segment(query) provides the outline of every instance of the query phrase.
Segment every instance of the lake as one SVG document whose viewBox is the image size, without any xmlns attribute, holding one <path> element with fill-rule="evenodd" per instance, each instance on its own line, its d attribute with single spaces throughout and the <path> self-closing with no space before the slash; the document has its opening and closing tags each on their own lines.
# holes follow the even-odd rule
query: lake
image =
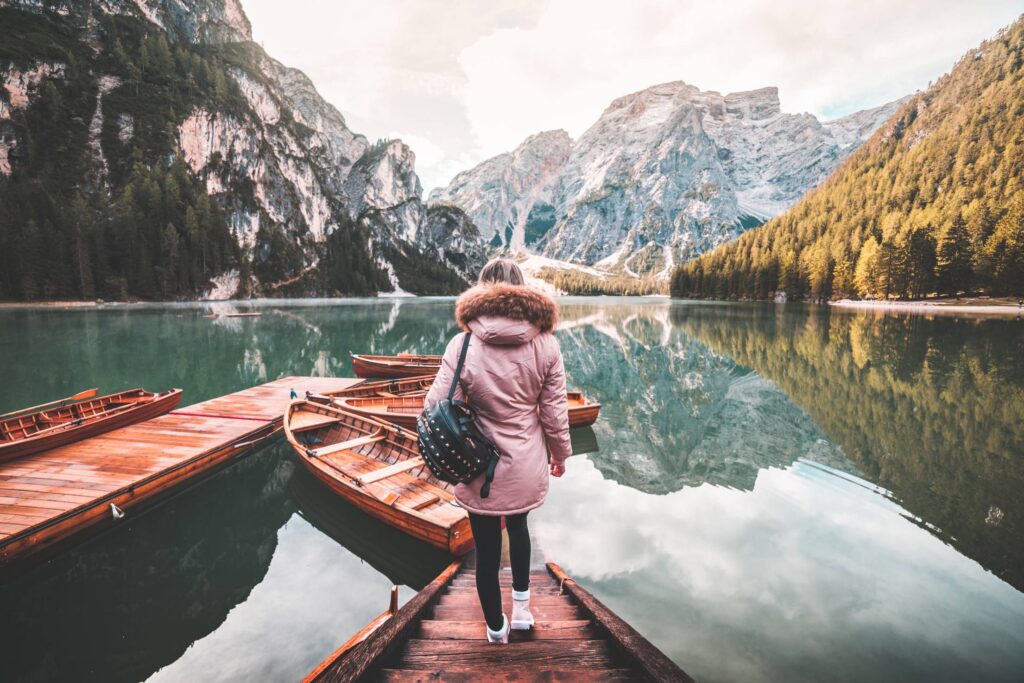
<svg viewBox="0 0 1024 683">
<path fill-rule="evenodd" d="M 663 299 L 570 298 L 562 301 L 561 341 L 570 384 L 604 405 L 596 426 L 573 433 L 575 456 L 530 524 L 541 549 L 700 681 L 1017 681 L 1024 662 L 1024 322 L 834 310 L 823 306 L 670 302 Z M 297 680 L 386 606 L 390 584 L 399 583 L 403 602 L 445 565 L 447 558 L 333 499 L 279 441 L 120 525 L 0 579 L 5 679 L 134 681 Z M 204 318 L 210 306 L 182 304 L 72 310 L 0 309 L 0 412 L 65 396 L 79 389 L 184 388 L 186 405 L 287 375 L 352 375 L 348 351 L 440 353 L 454 332 L 451 299 L 260 302 L 261 318 Z"/>
</svg>

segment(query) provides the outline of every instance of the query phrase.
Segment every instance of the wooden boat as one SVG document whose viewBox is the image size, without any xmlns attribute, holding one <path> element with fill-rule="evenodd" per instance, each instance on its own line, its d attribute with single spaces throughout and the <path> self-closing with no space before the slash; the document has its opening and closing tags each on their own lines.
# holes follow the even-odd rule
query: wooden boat
<svg viewBox="0 0 1024 683">
<path fill-rule="evenodd" d="M 0 416 L 0 461 L 21 457 L 60 446 L 159 416 L 173 409 L 181 401 L 182 389 L 172 389 L 160 394 L 137 388 L 128 391 L 71 402 L 60 401 Z"/>
<path fill-rule="evenodd" d="M 402 395 L 412 395 L 418 393 L 427 393 L 434 380 L 436 373 L 432 373 L 416 377 L 375 381 L 364 381 L 350 388 L 328 394 L 327 397 L 386 397 Z"/>
<path fill-rule="evenodd" d="M 570 428 L 588 427 L 594 424 L 599 416 L 601 405 L 600 403 L 589 401 L 580 391 L 568 391 L 567 393 Z"/>
<path fill-rule="evenodd" d="M 437 355 L 402 354 L 394 356 L 360 354 L 350 353 L 354 373 L 359 377 L 366 378 L 395 378 L 414 377 L 431 374 L 436 374 L 441 364 L 441 356 Z"/>
<path fill-rule="evenodd" d="M 509 644 L 497 648 L 486 641 L 484 623 L 475 587 L 475 566 L 458 559 L 399 609 L 393 600 L 387 610 L 364 627 L 309 674 L 303 683 L 379 680 L 384 681 L 651 681 L 659 683 L 692 683 L 693 679 L 630 625 L 567 575 L 557 564 L 548 563 L 545 570 L 531 570 L 531 611 L 537 622 L 530 631 L 511 631 Z M 507 570 L 499 573 L 506 615 L 511 609 L 511 573 Z"/>
<path fill-rule="evenodd" d="M 417 416 L 423 411 L 425 396 L 423 391 L 410 394 L 390 396 L 333 396 L 333 405 L 347 411 L 376 419 L 390 422 L 406 429 L 415 430 Z M 600 412 L 600 404 L 588 401 L 580 391 L 569 391 L 567 395 L 570 428 L 584 427 L 594 424 Z"/>
<path fill-rule="evenodd" d="M 286 437 L 304 466 L 337 494 L 376 518 L 430 544 L 456 555 L 464 554 L 474 547 L 467 512 L 455 504 L 451 485 L 434 478 L 420 456 L 415 436 L 392 425 L 374 420 L 327 405 L 301 400 L 293 402 L 285 412 L 284 429 Z"/>
</svg>

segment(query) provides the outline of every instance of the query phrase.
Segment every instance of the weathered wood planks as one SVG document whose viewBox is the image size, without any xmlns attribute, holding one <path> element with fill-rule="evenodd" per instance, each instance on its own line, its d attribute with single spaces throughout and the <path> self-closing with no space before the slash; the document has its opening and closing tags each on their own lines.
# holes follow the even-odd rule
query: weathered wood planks
<svg viewBox="0 0 1024 683">
<path fill-rule="evenodd" d="M 589 593 L 580 588 L 554 564 L 548 564 L 548 571 L 531 571 L 531 610 L 537 622 L 529 631 L 511 631 L 509 645 L 489 644 L 475 588 L 475 569 L 452 565 L 399 611 L 394 620 L 366 636 L 366 629 L 360 632 L 361 641 L 343 648 L 345 654 L 328 659 L 310 674 L 306 681 L 330 681 L 379 680 L 405 683 L 445 681 L 455 683 L 483 680 L 494 681 L 692 681 L 679 667 Z M 506 614 L 511 614 L 511 573 L 506 570 L 500 575 Z"/>
<path fill-rule="evenodd" d="M 162 416 L 67 445 L 0 464 L 0 567 L 19 560 L 94 526 L 113 521 L 110 504 L 128 511 L 194 477 L 232 460 L 280 431 L 281 417 L 292 393 L 338 391 L 359 381 L 346 378 L 288 377 L 177 410 Z"/>
</svg>

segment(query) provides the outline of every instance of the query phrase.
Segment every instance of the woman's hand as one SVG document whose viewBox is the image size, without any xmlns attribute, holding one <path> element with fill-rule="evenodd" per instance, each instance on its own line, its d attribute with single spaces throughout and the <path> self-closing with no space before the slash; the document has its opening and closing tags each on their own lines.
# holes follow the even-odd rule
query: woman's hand
<svg viewBox="0 0 1024 683">
<path fill-rule="evenodd" d="M 565 469 L 564 465 L 554 464 L 556 463 L 550 463 L 550 474 L 555 477 L 561 477 L 565 473 Z"/>
</svg>

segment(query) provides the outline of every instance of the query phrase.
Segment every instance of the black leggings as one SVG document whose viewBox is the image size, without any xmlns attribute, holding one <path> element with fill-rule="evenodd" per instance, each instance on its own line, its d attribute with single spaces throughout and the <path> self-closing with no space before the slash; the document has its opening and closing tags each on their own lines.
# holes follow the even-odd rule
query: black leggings
<svg viewBox="0 0 1024 683">
<path fill-rule="evenodd" d="M 487 625 L 493 631 L 501 630 L 503 624 L 499 575 L 502 548 L 501 517 L 480 515 L 468 513 L 476 548 L 476 587 Z M 530 538 L 527 523 L 527 512 L 522 514 L 505 516 L 506 528 L 509 538 L 509 548 L 514 590 L 524 591 L 529 589 L 529 576 L 531 552 Z"/>
</svg>

